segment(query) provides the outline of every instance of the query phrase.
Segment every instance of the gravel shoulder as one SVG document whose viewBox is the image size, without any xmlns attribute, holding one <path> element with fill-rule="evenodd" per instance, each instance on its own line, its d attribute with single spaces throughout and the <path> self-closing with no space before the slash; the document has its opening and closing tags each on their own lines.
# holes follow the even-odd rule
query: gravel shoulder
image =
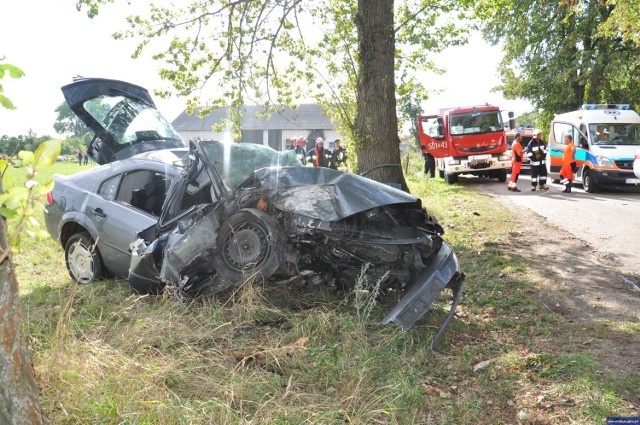
<svg viewBox="0 0 640 425">
<path fill-rule="evenodd" d="M 532 265 L 540 272 L 540 300 L 549 310 L 571 322 L 590 330 L 594 324 L 607 324 L 612 331 L 597 333 L 579 343 L 596 355 L 603 370 L 619 376 L 640 373 L 640 338 L 636 328 L 640 321 L 640 291 L 634 288 L 639 286 L 639 276 L 630 273 L 610 255 L 597 249 L 568 232 L 549 223 L 534 212 L 496 195 L 522 222 L 522 230 L 513 235 L 510 249 L 515 253 L 531 260 Z M 640 394 L 631 395 L 636 408 L 640 410 Z M 550 339 L 553 344 L 553 334 Z"/>
</svg>

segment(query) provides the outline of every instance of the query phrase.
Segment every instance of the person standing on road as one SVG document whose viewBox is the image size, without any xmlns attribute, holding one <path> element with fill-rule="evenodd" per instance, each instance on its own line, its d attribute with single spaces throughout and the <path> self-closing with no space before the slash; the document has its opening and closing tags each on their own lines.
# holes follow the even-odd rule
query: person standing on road
<svg viewBox="0 0 640 425">
<path fill-rule="evenodd" d="M 434 179 L 435 177 L 436 162 L 434 156 L 427 152 L 423 152 L 423 156 L 425 161 L 424 169 L 424 173 L 428 175 L 431 179 Z"/>
<path fill-rule="evenodd" d="M 512 144 L 512 169 L 510 179 L 508 185 L 508 190 L 515 192 L 521 192 L 517 187 L 517 182 L 520 172 L 523 160 L 523 149 L 521 143 L 522 133 L 517 133 Z"/>
<path fill-rule="evenodd" d="M 565 185 L 565 189 L 561 192 L 566 193 L 571 193 L 571 187 L 573 179 L 573 175 L 575 171 L 576 167 L 576 163 L 575 158 L 576 149 L 571 135 L 565 135 L 564 140 L 565 145 L 565 149 L 563 155 L 563 164 L 561 170 L 559 174 L 562 178 L 561 183 Z"/>
<path fill-rule="evenodd" d="M 532 191 L 535 191 L 537 186 L 542 190 L 549 190 L 548 186 L 546 186 L 547 174 L 545 159 L 546 159 L 546 143 L 541 139 L 542 135 L 542 131 L 536 130 L 533 137 L 526 147 L 526 154 L 530 161 L 531 169 L 531 179 Z"/>
</svg>

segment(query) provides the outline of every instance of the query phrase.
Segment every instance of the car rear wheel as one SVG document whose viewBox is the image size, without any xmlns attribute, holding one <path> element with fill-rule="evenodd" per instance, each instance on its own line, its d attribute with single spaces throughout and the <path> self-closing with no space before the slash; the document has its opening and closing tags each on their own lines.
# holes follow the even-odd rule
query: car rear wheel
<svg viewBox="0 0 640 425">
<path fill-rule="evenodd" d="M 583 177 L 583 186 L 585 191 L 589 193 L 593 193 L 597 192 L 597 187 L 593 180 L 593 178 L 592 174 L 589 170 L 585 170 Z"/>
<path fill-rule="evenodd" d="M 244 209 L 233 215 L 222 224 L 218 237 L 219 257 L 216 262 L 216 267 L 220 275 L 231 280 L 236 284 L 240 284 L 250 278 L 268 279 L 278 268 L 284 259 L 285 247 L 284 232 L 276 220 L 262 211 L 251 209 Z"/>
<path fill-rule="evenodd" d="M 85 232 L 81 232 L 73 235 L 69 238 L 65 246 L 65 262 L 71 278 L 77 283 L 86 284 L 94 282 L 104 276 L 104 266 L 99 252 L 93 240 L 89 234 Z"/>
</svg>

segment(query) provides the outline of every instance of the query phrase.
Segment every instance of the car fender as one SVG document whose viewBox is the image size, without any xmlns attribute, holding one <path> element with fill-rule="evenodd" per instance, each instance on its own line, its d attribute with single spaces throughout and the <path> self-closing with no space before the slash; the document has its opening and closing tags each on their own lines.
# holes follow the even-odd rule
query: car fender
<svg viewBox="0 0 640 425">
<path fill-rule="evenodd" d="M 81 227 L 90 234 L 93 240 L 98 240 L 98 232 L 96 227 L 86 215 L 77 211 L 69 211 L 64 213 L 60 221 L 58 236 L 58 241 L 63 247 L 68 237 L 77 232 L 75 231 L 71 231 L 67 233 L 66 229 L 73 225 Z"/>
</svg>

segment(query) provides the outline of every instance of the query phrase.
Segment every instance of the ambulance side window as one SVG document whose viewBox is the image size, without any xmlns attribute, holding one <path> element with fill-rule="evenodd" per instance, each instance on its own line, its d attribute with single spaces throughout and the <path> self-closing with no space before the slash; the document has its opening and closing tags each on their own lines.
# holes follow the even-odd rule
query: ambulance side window
<svg viewBox="0 0 640 425">
<path fill-rule="evenodd" d="M 575 144 L 577 140 L 579 142 L 580 134 L 578 130 L 575 126 L 567 123 L 559 123 L 557 122 L 553 124 L 554 140 L 556 145 L 564 145 L 564 137 L 567 135 L 571 135 Z"/>
<path fill-rule="evenodd" d="M 578 141 L 577 146 L 588 150 L 589 149 L 588 142 L 586 136 L 588 132 L 585 125 L 581 123 L 580 128 L 580 132 L 578 136 Z"/>
</svg>

